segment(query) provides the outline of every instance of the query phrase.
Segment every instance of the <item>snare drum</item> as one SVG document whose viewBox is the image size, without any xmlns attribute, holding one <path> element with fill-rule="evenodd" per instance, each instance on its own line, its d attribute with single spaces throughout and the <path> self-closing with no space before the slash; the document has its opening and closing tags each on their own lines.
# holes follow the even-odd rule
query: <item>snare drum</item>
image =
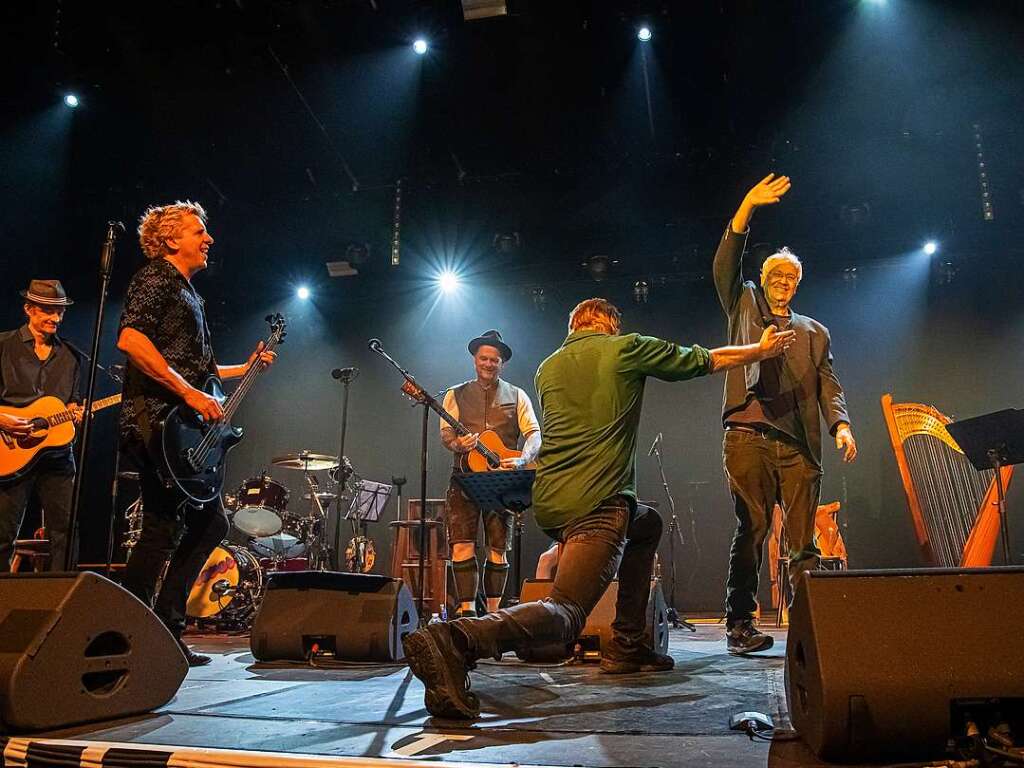
<svg viewBox="0 0 1024 768">
<path fill-rule="evenodd" d="M 194 618 L 215 618 L 244 623 L 250 620 L 258 607 L 264 591 L 264 572 L 255 556 L 244 548 L 223 543 L 212 552 L 190 591 L 186 609 L 187 615 Z"/>
<path fill-rule="evenodd" d="M 248 480 L 241 485 L 237 494 L 238 510 L 233 514 L 232 522 L 236 528 L 252 537 L 263 537 L 272 536 L 280 531 L 282 526 L 282 517 L 285 513 L 290 495 L 287 488 L 265 474 Z"/>
</svg>

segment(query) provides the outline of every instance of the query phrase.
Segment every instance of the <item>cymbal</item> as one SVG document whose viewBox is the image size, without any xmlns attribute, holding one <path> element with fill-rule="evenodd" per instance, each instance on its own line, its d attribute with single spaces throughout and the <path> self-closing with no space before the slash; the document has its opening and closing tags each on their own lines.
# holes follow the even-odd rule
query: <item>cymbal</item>
<svg viewBox="0 0 1024 768">
<path fill-rule="evenodd" d="M 276 466 L 307 471 L 316 471 L 336 469 L 339 465 L 338 457 L 304 451 L 303 452 L 286 454 L 272 458 L 271 463 Z"/>
</svg>

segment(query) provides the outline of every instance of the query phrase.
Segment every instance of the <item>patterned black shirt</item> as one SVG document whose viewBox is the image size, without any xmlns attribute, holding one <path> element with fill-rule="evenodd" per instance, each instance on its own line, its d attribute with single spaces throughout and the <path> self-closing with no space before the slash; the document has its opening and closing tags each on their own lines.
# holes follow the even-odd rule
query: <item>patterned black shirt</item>
<svg viewBox="0 0 1024 768">
<path fill-rule="evenodd" d="M 174 369 L 192 386 L 200 387 L 210 373 L 216 373 L 216 365 L 203 301 L 190 282 L 168 260 L 152 259 L 134 275 L 129 285 L 117 335 L 125 328 L 132 328 L 146 336 Z M 126 369 L 120 425 L 122 443 L 142 443 L 170 408 L 180 403 L 180 399 L 163 385 L 147 376 L 129 360 Z"/>
<path fill-rule="evenodd" d="M 40 361 L 34 350 L 34 339 L 26 324 L 20 328 L 0 334 L 0 403 L 18 407 L 26 405 L 45 395 L 54 396 L 67 403 L 81 402 L 80 385 L 80 365 L 79 352 L 69 344 L 54 335 L 52 350 L 46 361 Z"/>
</svg>

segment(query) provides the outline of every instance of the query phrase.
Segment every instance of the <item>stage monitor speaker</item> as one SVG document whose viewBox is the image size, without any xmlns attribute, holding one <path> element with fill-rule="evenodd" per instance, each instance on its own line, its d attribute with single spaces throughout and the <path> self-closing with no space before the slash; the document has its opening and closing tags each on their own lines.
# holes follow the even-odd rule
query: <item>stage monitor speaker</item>
<svg viewBox="0 0 1024 768">
<path fill-rule="evenodd" d="M 850 762 L 899 755 L 920 759 L 942 756 L 948 739 L 957 737 L 969 710 L 975 718 L 996 704 L 1006 717 L 1024 712 L 1024 568 L 808 572 L 799 584 L 791 611 L 786 660 L 786 691 L 792 723 L 808 746 L 823 760 Z"/>
<path fill-rule="evenodd" d="M 252 626 L 250 641 L 252 653 L 260 661 L 284 660 L 307 661 L 313 656 L 362 661 L 393 661 L 403 659 L 402 638 L 418 628 L 418 615 L 412 594 L 402 580 L 376 575 L 338 572 L 298 571 L 273 573 L 269 577 L 265 595 Z"/>
<path fill-rule="evenodd" d="M 189 669 L 177 642 L 150 609 L 128 592 L 100 575 L 85 573 L 0 574 L 0 726 L 9 732 L 52 729 L 89 721 L 104 720 L 148 712 L 167 703 L 175 695 Z"/>
<path fill-rule="evenodd" d="M 597 659 L 603 654 L 612 637 L 611 625 L 614 620 L 619 584 L 618 580 L 613 580 L 588 617 L 586 624 L 576 642 L 568 645 L 552 644 L 518 651 L 517 655 L 525 661 L 550 661 L 561 660 L 573 655 L 574 645 L 579 644 L 584 658 Z M 669 629 L 666 604 L 660 582 L 652 580 L 647 611 L 646 646 L 660 653 L 668 653 Z M 519 602 L 536 601 L 550 596 L 553 580 L 526 579 L 523 583 Z"/>
</svg>

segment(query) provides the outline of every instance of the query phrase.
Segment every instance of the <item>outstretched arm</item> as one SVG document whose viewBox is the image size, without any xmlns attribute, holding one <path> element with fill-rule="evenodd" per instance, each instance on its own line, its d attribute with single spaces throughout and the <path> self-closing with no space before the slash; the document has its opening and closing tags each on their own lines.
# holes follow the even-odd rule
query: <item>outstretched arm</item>
<svg viewBox="0 0 1024 768">
<path fill-rule="evenodd" d="M 795 339 L 795 331 L 778 331 L 774 325 L 770 325 L 765 328 L 759 343 L 739 346 L 730 346 L 717 348 L 710 351 L 711 365 L 711 374 L 750 364 L 781 355 L 788 349 Z"/>
</svg>

